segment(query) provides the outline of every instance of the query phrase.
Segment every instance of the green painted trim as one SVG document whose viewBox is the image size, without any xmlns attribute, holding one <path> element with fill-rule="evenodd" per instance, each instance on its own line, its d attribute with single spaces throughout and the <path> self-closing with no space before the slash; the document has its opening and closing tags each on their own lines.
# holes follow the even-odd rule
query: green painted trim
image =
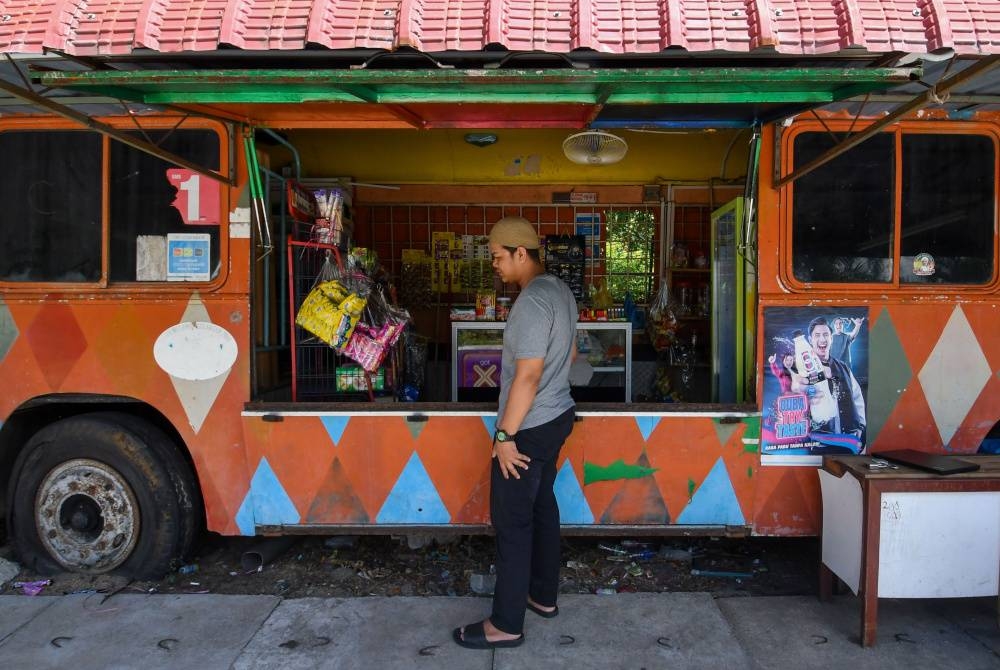
<svg viewBox="0 0 1000 670">
<path fill-rule="evenodd" d="M 47 87 L 86 89 L 91 92 L 152 103 L 248 103 L 359 102 L 387 104 L 438 103 L 533 104 L 689 104 L 786 103 L 795 102 L 824 103 L 908 82 L 920 70 L 893 68 L 687 68 L 666 69 L 520 70 L 293 70 L 288 69 L 47 72 L 39 75 L 40 82 Z"/>
<path fill-rule="evenodd" d="M 649 468 L 636 464 L 626 464 L 620 458 L 607 466 L 601 466 L 588 462 L 584 462 L 584 485 L 602 481 L 610 481 L 626 479 L 638 479 L 652 475 L 659 468 Z"/>
</svg>

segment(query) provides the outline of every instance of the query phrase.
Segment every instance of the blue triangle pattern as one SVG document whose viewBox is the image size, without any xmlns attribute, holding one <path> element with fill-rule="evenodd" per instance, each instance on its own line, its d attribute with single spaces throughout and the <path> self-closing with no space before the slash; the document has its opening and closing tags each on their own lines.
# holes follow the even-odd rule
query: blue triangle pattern
<svg viewBox="0 0 1000 670">
<path fill-rule="evenodd" d="M 723 459 L 719 458 L 705 479 L 698 488 L 690 502 L 676 520 L 677 524 L 702 525 L 745 525 L 745 519 L 733 488 Z"/>
<path fill-rule="evenodd" d="M 414 452 L 404 468 L 386 499 L 376 518 L 376 523 L 393 524 L 445 524 L 450 522 L 450 515 L 417 453 Z"/>
<path fill-rule="evenodd" d="M 336 447 L 345 430 L 350 417 L 348 416 L 321 416 L 321 420 L 327 432 Z"/>
<path fill-rule="evenodd" d="M 248 536 L 256 535 L 254 519 L 252 490 L 248 490 L 236 514 L 235 519 L 241 535 Z"/>
<path fill-rule="evenodd" d="M 488 434 L 491 438 L 494 434 L 496 429 L 496 415 L 488 415 L 481 417 Z"/>
<path fill-rule="evenodd" d="M 636 416 L 634 418 L 640 431 L 643 436 L 644 441 L 648 441 L 649 437 L 660 421 L 661 417 L 649 416 Z"/>
<path fill-rule="evenodd" d="M 558 472 L 553 485 L 560 512 L 560 522 L 564 524 L 582 525 L 594 523 L 594 517 L 568 457 Z"/>
<path fill-rule="evenodd" d="M 289 497 L 266 459 L 262 458 L 250 484 L 250 489 L 239 510 L 236 519 L 242 534 L 255 535 L 255 525 L 291 525 L 298 524 L 301 516 Z"/>
</svg>

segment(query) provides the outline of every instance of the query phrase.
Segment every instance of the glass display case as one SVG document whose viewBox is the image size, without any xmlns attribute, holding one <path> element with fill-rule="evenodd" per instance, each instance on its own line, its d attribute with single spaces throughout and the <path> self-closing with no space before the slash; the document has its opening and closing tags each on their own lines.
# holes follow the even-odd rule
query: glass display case
<svg viewBox="0 0 1000 670">
<path fill-rule="evenodd" d="M 577 342 L 578 360 L 571 373 L 571 391 L 575 400 L 583 402 L 631 402 L 632 332 L 632 323 L 625 321 L 606 322 L 578 322 L 577 327 Z M 487 321 L 454 321 L 452 327 L 451 400 L 456 401 L 496 401 L 499 396 L 503 331 L 507 323 Z"/>
</svg>

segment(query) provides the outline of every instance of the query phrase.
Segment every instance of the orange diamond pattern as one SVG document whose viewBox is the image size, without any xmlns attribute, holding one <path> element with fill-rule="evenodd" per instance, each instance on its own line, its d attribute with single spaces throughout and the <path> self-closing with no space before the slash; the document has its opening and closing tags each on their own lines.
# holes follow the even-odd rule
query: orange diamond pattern
<svg viewBox="0 0 1000 670">
<path fill-rule="evenodd" d="M 87 350 L 88 344 L 78 323 L 73 309 L 66 304 L 56 303 L 45 303 L 25 331 L 25 337 L 51 391 L 58 391 L 72 368 L 77 363 Z"/>
</svg>

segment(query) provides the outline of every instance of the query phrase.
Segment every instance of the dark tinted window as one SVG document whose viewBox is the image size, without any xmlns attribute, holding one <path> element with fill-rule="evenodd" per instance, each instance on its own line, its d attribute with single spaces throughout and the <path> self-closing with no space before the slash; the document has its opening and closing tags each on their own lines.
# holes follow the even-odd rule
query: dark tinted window
<svg viewBox="0 0 1000 670">
<path fill-rule="evenodd" d="M 186 183 L 177 182 L 177 166 L 116 141 L 112 141 L 110 173 L 110 216 L 111 238 L 110 277 L 112 281 L 129 282 L 140 280 L 162 281 L 166 279 L 165 252 L 166 236 L 171 233 L 207 235 L 210 247 L 208 268 L 213 278 L 219 272 L 219 212 L 200 211 L 214 221 L 214 225 L 200 225 L 196 222 L 186 223 L 181 209 L 187 201 L 195 202 L 198 190 L 219 188 L 218 183 L 201 176 L 186 177 Z M 166 150 L 203 167 L 219 169 L 219 140 L 216 133 L 207 130 L 148 131 L 149 140 Z M 198 185 L 195 191 L 186 189 L 192 185 Z M 144 136 L 133 133 L 138 139 Z"/>
<path fill-rule="evenodd" d="M 0 280 L 23 282 L 97 282 L 101 277 L 101 136 L 95 133 L 76 131 L 10 131 L 0 133 L 0 164 L 3 176 L 0 185 Z"/>
<path fill-rule="evenodd" d="M 900 277 L 901 282 L 922 283 L 980 284 L 989 282 L 993 276 L 994 250 L 994 218 L 995 148 L 991 138 L 986 136 L 909 134 L 902 137 L 903 176 Z"/>
<path fill-rule="evenodd" d="M 888 282 L 892 280 L 893 233 L 894 139 L 891 134 L 880 134 L 853 148 L 793 183 L 793 273 L 801 282 Z M 809 132 L 798 135 L 794 142 L 794 167 L 802 166 L 843 140 L 846 135 L 821 132 Z"/>
</svg>

